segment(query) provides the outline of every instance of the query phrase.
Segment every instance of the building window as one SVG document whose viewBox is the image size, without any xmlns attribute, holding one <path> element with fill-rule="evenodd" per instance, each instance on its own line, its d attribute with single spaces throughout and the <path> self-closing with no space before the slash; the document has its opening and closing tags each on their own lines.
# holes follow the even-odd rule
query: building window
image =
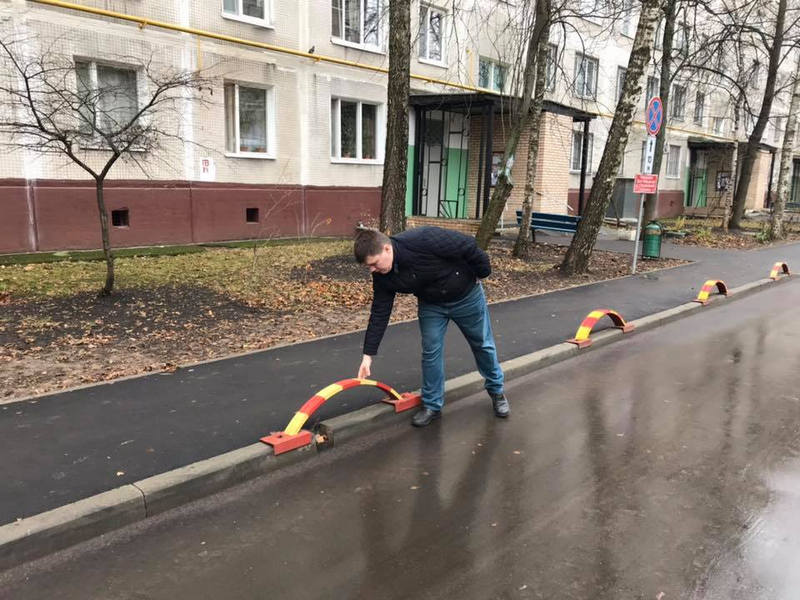
<svg viewBox="0 0 800 600">
<path fill-rule="evenodd" d="M 682 24 L 676 24 L 675 30 L 673 36 L 673 47 L 675 51 L 685 54 L 688 50 L 688 28 Z"/>
<path fill-rule="evenodd" d="M 723 117 L 713 117 L 713 133 L 717 135 L 724 135 L 725 123 Z"/>
<path fill-rule="evenodd" d="M 683 121 L 685 117 L 686 87 L 681 85 L 674 84 L 672 90 L 672 94 L 670 111 L 670 115 L 672 119 Z"/>
<path fill-rule="evenodd" d="M 226 151 L 230 154 L 259 157 L 273 157 L 275 152 L 274 134 L 273 93 L 271 88 L 250 87 L 232 83 L 225 83 L 224 90 L 226 141 Z"/>
<path fill-rule="evenodd" d="M 551 91 L 555 91 L 556 75 L 556 71 L 558 63 L 558 46 L 555 44 L 549 44 L 548 49 L 546 65 L 546 90 Z"/>
<path fill-rule="evenodd" d="M 668 145 L 667 162 L 667 169 L 666 176 L 672 178 L 680 178 L 681 154 L 681 147 L 677 145 Z"/>
<path fill-rule="evenodd" d="M 782 122 L 782 117 L 776 117 L 775 120 L 773 134 L 773 141 L 777 143 L 780 139 L 780 137 Z"/>
<path fill-rule="evenodd" d="M 378 156 L 378 105 L 351 100 L 332 98 L 331 103 L 331 159 L 356 160 L 376 160 Z"/>
<path fill-rule="evenodd" d="M 654 41 L 654 46 L 656 50 L 661 50 L 663 46 L 663 41 L 664 27 L 665 23 L 664 19 L 661 19 L 658 24 L 656 29 Z"/>
<path fill-rule="evenodd" d="M 111 210 L 112 226 L 117 227 L 129 227 L 129 209 L 121 209 L 117 210 Z"/>
<path fill-rule="evenodd" d="M 696 94 L 694 112 L 694 123 L 702 127 L 703 123 L 704 116 L 705 94 L 698 91 Z"/>
<path fill-rule="evenodd" d="M 572 146 L 570 164 L 570 170 L 578 173 L 581 169 L 581 165 L 583 138 L 583 131 L 572 131 Z M 593 134 L 588 134 L 588 141 L 586 169 L 587 173 L 592 174 L 593 138 Z"/>
<path fill-rule="evenodd" d="M 647 87 L 645 97 L 645 106 L 646 108 L 651 99 L 659 95 L 660 87 L 660 80 L 658 77 L 648 76 L 647 81 Z"/>
<path fill-rule="evenodd" d="M 260 25 L 265 25 L 269 23 L 269 16 L 268 12 L 269 0 L 223 0 L 223 16 Z"/>
<path fill-rule="evenodd" d="M 478 87 L 494 90 L 502 93 L 504 91 L 507 77 L 507 67 L 495 61 L 480 56 L 479 63 Z"/>
<path fill-rule="evenodd" d="M 439 63 L 444 62 L 443 52 L 444 44 L 443 39 L 446 15 L 441 11 L 433 7 L 421 4 L 420 9 L 419 55 L 419 58 Z"/>
<path fill-rule="evenodd" d="M 618 67 L 617 71 L 616 90 L 616 99 L 617 103 L 620 101 L 622 94 L 624 86 L 625 77 L 627 69 L 623 67 Z"/>
<path fill-rule="evenodd" d="M 622 6 L 623 13 L 622 16 L 622 20 L 620 28 L 620 32 L 627 37 L 634 37 L 635 31 L 635 24 L 634 26 L 635 17 L 633 9 L 633 0 L 624 0 Z"/>
<path fill-rule="evenodd" d="M 137 88 L 137 72 L 133 69 L 105 65 L 94 62 L 83 62 L 77 61 L 75 67 L 76 71 L 77 89 L 81 106 L 79 110 L 82 119 L 79 126 L 82 133 L 89 135 L 96 134 L 98 130 L 107 133 L 116 132 L 134 120 L 139 110 Z"/>
<path fill-rule="evenodd" d="M 376 47 L 380 46 L 381 0 L 332 0 L 332 37 L 344 41 L 359 45 Z"/>
<path fill-rule="evenodd" d="M 259 223 L 259 209 L 256 207 L 247 207 L 246 210 L 246 223 Z"/>
<path fill-rule="evenodd" d="M 576 52 L 575 67 L 575 96 L 582 98 L 595 98 L 597 86 L 598 68 L 598 60 Z"/>
</svg>

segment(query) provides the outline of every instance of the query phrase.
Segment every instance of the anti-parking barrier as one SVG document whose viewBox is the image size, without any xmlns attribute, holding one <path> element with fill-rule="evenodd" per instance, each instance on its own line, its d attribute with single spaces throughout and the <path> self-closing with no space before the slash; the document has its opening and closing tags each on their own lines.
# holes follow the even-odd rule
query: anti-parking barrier
<svg viewBox="0 0 800 600">
<path fill-rule="evenodd" d="M 775 280 L 779 279 L 779 273 L 782 271 L 786 276 L 790 276 L 790 271 L 788 266 L 785 262 L 777 261 L 773 266 L 770 273 L 770 279 Z"/>
<path fill-rule="evenodd" d="M 567 340 L 569 342 L 575 344 L 580 348 L 584 348 L 590 346 L 592 342 L 589 336 L 594 326 L 602 317 L 606 316 L 610 317 L 616 327 L 622 330 L 623 333 L 628 333 L 634 329 L 634 325 L 626 322 L 622 316 L 616 311 L 609 309 L 600 309 L 592 311 L 588 314 L 579 327 L 574 338 Z"/>
<path fill-rule="evenodd" d="M 710 279 L 705 282 L 700 291 L 697 297 L 694 301 L 706 306 L 709 301 L 709 296 L 715 287 L 717 288 L 720 295 L 727 296 L 728 292 L 726 284 L 721 280 L 716 280 Z"/>
<path fill-rule="evenodd" d="M 420 405 L 422 397 L 418 394 L 406 393 L 399 393 L 389 386 L 378 381 L 365 379 L 345 379 L 329 385 L 310 398 L 296 413 L 282 432 L 274 432 L 270 435 L 260 438 L 261 442 L 272 446 L 276 455 L 309 445 L 313 440 L 312 431 L 301 429 L 314 412 L 333 396 L 345 390 L 361 386 L 374 386 L 389 394 L 389 398 L 384 398 L 382 402 L 393 405 L 396 413 L 405 411 Z"/>
</svg>

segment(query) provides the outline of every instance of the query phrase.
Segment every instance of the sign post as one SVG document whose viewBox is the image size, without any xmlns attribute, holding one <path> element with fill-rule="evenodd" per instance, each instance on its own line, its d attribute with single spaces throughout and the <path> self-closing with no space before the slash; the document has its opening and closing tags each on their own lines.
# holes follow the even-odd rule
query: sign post
<svg viewBox="0 0 800 600">
<path fill-rule="evenodd" d="M 652 174 L 656 142 L 656 137 L 660 131 L 663 121 L 663 105 L 660 97 L 655 96 L 648 103 L 646 114 L 646 128 L 648 135 L 646 147 L 643 174 L 637 174 L 634 181 L 634 193 L 641 193 L 640 199 L 635 239 L 632 268 L 632 274 L 636 274 L 639 242 L 643 209 L 646 194 L 657 192 L 658 174 Z"/>
</svg>

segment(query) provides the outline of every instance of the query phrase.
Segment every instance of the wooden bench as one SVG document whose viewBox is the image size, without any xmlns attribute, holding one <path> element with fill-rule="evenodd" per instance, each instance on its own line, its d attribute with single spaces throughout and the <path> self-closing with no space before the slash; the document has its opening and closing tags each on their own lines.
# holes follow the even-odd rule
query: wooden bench
<svg viewBox="0 0 800 600">
<path fill-rule="evenodd" d="M 532 212 L 530 226 L 532 232 L 537 229 L 542 230 L 551 230 L 571 233 L 575 233 L 578 225 L 582 217 L 566 215 Z M 516 217 L 518 225 L 521 225 L 522 214 L 522 210 L 516 210 Z"/>
</svg>

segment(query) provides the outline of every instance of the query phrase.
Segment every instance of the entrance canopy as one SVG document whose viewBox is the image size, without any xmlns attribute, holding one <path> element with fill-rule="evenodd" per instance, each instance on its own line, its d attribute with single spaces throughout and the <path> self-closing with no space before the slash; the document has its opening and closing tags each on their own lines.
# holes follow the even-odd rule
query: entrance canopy
<svg viewBox="0 0 800 600">
<path fill-rule="evenodd" d="M 411 214 L 448 218 L 480 218 L 488 204 L 492 185 L 492 166 L 494 146 L 495 116 L 510 116 L 514 104 L 520 102 L 519 98 L 487 93 L 466 93 L 462 94 L 417 94 L 410 96 L 410 104 L 415 112 L 414 148 L 413 159 L 409 164 L 412 174 L 410 190 L 411 202 Z M 597 115 L 554 102 L 545 100 L 542 111 L 571 117 L 573 121 L 584 122 L 584 133 L 588 132 L 589 122 Z M 472 117 L 480 118 L 481 124 L 479 144 L 470 143 L 470 133 L 478 134 L 471 126 Z M 474 212 L 467 214 L 467 195 L 469 186 L 475 195 Z M 584 182 L 587 165 L 582 164 L 580 181 Z M 583 135 L 584 145 L 588 140 L 588 135 Z"/>
</svg>

